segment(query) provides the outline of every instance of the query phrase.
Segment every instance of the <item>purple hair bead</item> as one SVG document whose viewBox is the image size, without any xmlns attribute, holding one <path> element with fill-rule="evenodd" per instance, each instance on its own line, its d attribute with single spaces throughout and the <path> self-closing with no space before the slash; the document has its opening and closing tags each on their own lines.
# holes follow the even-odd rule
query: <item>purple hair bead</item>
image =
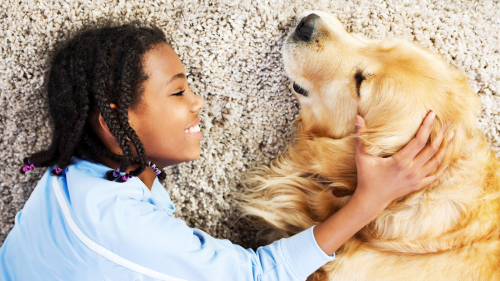
<svg viewBox="0 0 500 281">
<path fill-rule="evenodd" d="M 154 164 L 150 161 L 148 164 L 148 166 L 152 168 L 154 171 L 156 175 L 160 175 L 161 174 L 161 170 L 158 168 L 157 168 L 155 164 Z"/>
<path fill-rule="evenodd" d="M 55 173 L 59 175 L 62 171 L 62 169 L 60 168 L 56 168 L 55 171 Z"/>
<path fill-rule="evenodd" d="M 120 170 L 119 166 L 114 172 L 113 170 L 113 176 L 116 177 L 114 178 L 119 177 Z"/>
<path fill-rule="evenodd" d="M 31 163 L 29 159 L 28 160 L 28 165 L 24 166 L 22 169 L 23 172 L 27 172 L 27 171 L 35 168 L 34 164 Z"/>
<path fill-rule="evenodd" d="M 124 174 L 126 175 L 122 176 L 122 180 L 125 181 L 128 179 L 133 177 L 132 171 L 130 174 Z"/>
</svg>

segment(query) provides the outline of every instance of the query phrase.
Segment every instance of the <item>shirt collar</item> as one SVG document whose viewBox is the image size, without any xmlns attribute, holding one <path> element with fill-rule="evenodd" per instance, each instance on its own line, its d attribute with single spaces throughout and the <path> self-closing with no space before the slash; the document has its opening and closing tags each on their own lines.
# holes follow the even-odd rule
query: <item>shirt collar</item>
<svg viewBox="0 0 500 281">
<path fill-rule="evenodd" d="M 175 208 L 172 203 L 170 197 L 168 193 L 161 183 L 159 182 L 158 178 L 155 178 L 151 190 L 151 192 L 154 198 L 160 202 L 163 206 L 164 210 L 170 215 L 172 215 L 175 210 Z"/>
</svg>

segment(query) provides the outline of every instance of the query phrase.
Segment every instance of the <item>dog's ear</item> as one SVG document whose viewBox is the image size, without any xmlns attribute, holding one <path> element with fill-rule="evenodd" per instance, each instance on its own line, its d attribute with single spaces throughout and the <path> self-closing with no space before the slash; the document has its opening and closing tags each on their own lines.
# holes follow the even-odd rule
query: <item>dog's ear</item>
<svg viewBox="0 0 500 281">
<path fill-rule="evenodd" d="M 425 50 L 426 54 L 425 60 L 419 60 L 417 55 L 414 59 L 405 57 L 393 65 L 389 61 L 384 63 L 384 73 L 376 73 L 365 86 L 359 105 L 359 112 L 365 119 L 367 126 L 365 136 L 366 150 L 371 154 L 383 157 L 391 156 L 402 148 L 414 138 L 426 114 L 431 110 L 437 113 L 437 117 L 434 122 L 429 141 L 435 139 L 446 122 L 451 121 L 451 125 L 445 137 L 446 139 L 454 130 L 455 134 L 453 142 L 457 144 L 471 138 L 477 131 L 476 113 L 479 107 L 479 101 L 477 95 L 471 91 L 466 79 L 460 72 L 447 66 L 440 57 Z M 457 148 L 450 147 L 449 150 L 457 154 Z"/>
<path fill-rule="evenodd" d="M 366 123 L 366 129 L 361 137 L 364 139 L 366 152 L 381 157 L 387 157 L 391 156 L 401 149 L 413 138 L 421 124 L 427 112 L 426 105 L 422 100 L 425 99 L 419 92 L 418 86 L 411 85 L 412 80 L 406 82 L 407 78 L 384 73 L 375 73 L 365 85 L 359 102 L 358 109 L 359 114 L 363 117 Z"/>
</svg>

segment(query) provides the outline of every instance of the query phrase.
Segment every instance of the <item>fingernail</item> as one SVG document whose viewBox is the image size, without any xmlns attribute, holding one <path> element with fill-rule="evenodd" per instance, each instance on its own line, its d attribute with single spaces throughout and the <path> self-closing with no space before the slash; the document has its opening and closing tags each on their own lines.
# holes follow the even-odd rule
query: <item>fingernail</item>
<svg viewBox="0 0 500 281">
<path fill-rule="evenodd" d="M 448 139 L 448 142 L 451 141 L 451 140 L 454 136 L 455 132 L 453 131 L 450 135 Z"/>
<path fill-rule="evenodd" d="M 433 110 L 431 113 L 431 121 L 433 121 L 435 119 L 436 115 L 436 114 Z"/>
<path fill-rule="evenodd" d="M 358 117 L 356 114 L 355 119 L 355 126 L 359 126 L 361 122 L 360 121 L 359 115 Z"/>
</svg>

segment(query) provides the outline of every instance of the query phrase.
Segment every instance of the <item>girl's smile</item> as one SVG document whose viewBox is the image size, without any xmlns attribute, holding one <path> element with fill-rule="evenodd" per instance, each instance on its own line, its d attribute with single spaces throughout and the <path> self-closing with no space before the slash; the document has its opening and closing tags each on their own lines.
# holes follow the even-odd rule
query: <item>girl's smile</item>
<svg viewBox="0 0 500 281">
<path fill-rule="evenodd" d="M 196 121 L 187 128 L 184 131 L 184 133 L 190 136 L 201 138 L 202 137 L 202 133 L 201 133 L 199 125 L 200 120 L 199 117 Z"/>
</svg>

